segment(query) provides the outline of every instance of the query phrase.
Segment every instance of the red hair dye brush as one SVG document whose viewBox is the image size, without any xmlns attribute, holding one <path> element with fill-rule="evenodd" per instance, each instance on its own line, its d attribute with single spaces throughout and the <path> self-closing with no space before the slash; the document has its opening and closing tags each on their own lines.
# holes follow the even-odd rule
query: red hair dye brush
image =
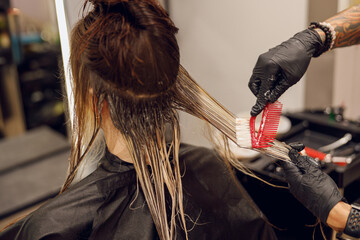
<svg viewBox="0 0 360 240">
<path fill-rule="evenodd" d="M 255 127 L 255 123 L 256 117 L 251 117 L 249 123 L 250 127 L 251 141 L 252 148 L 263 148 L 270 147 L 276 136 L 280 120 L 282 105 L 279 101 L 272 103 L 267 103 L 264 109 L 259 129 L 256 135 Z"/>
<path fill-rule="evenodd" d="M 333 156 L 330 154 L 324 153 L 314 149 L 307 147 L 306 146 L 302 152 L 301 150 L 301 154 L 306 155 L 315 159 L 317 159 L 326 163 L 331 163 L 335 164 L 339 166 L 345 166 L 351 163 L 353 159 L 353 156 L 345 157 L 341 157 Z"/>
</svg>

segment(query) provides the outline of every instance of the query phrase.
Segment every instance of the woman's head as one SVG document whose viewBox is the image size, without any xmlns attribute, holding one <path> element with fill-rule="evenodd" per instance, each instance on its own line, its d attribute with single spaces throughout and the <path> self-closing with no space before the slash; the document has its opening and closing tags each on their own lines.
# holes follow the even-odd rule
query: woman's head
<svg viewBox="0 0 360 240">
<path fill-rule="evenodd" d="M 73 30 L 71 52 L 72 56 L 71 61 L 73 67 L 78 65 L 91 72 L 94 89 L 107 87 L 114 88 L 125 95 L 132 96 L 140 95 L 149 96 L 162 94 L 174 84 L 179 69 L 179 51 L 175 35 L 177 29 L 162 8 L 153 0 L 107 1 L 99 1 L 93 0 L 93 10 L 78 23 Z"/>
<path fill-rule="evenodd" d="M 117 0 L 92 0 L 93 8 L 88 14 L 77 23 L 72 32 L 71 39 L 71 63 L 73 75 L 75 96 L 77 108 L 83 104 L 90 103 L 89 99 L 90 95 L 89 88 L 93 89 L 93 93 L 97 95 L 104 93 L 108 95 L 112 93 L 134 101 L 149 98 L 155 98 L 165 94 L 171 90 L 175 83 L 179 67 L 179 50 L 175 36 L 177 29 L 162 8 L 154 0 Z M 86 1 L 84 8 L 88 2 Z"/>
<path fill-rule="evenodd" d="M 69 175 L 63 190 L 67 188 L 73 179 L 82 160 L 92 148 L 101 126 L 101 113 L 105 102 L 113 124 L 124 138 L 131 155 L 137 175 L 161 239 L 169 239 L 174 234 L 176 213 L 180 211 L 180 218 L 184 228 L 184 217 L 182 207 L 182 191 L 177 153 L 179 146 L 179 128 L 177 112 L 173 107 L 173 97 L 179 69 L 179 50 L 175 36 L 177 29 L 161 6 L 154 0 L 93 0 L 85 2 L 84 10 L 88 4 L 92 2 L 92 8 L 73 28 L 71 38 L 71 53 L 70 60 L 73 78 L 73 83 L 75 106 L 73 145 Z M 165 192 L 169 193 L 172 199 L 171 218 L 167 219 L 165 204 Z M 173 136 L 171 144 L 168 148 L 165 139 L 165 124 L 170 124 Z M 174 159 L 170 164 L 169 151 L 173 151 Z"/>
</svg>

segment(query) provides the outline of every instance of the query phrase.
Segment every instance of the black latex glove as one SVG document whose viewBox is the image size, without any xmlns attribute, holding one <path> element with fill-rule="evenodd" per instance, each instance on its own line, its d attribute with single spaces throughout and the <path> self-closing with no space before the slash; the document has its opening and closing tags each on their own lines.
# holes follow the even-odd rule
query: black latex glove
<svg viewBox="0 0 360 240">
<path fill-rule="evenodd" d="M 326 223 L 327 218 L 331 209 L 342 199 L 337 186 L 331 178 L 321 170 L 319 166 L 315 161 L 315 160 L 309 157 L 300 155 L 299 153 L 305 146 L 301 144 L 290 144 L 294 149 L 290 149 L 289 156 L 293 163 L 281 161 L 281 164 L 284 170 L 285 177 L 289 184 L 289 189 L 296 199 L 301 202 L 304 206 L 324 223 Z"/>
<path fill-rule="evenodd" d="M 323 46 L 320 36 L 313 30 L 307 29 L 298 33 L 288 40 L 264 53 L 260 55 L 254 69 L 248 85 L 253 94 L 257 97 L 256 103 L 252 108 L 251 113 L 252 117 L 258 115 L 264 108 L 267 102 L 274 102 L 291 86 L 298 82 L 304 74 L 314 53 L 320 50 Z"/>
</svg>

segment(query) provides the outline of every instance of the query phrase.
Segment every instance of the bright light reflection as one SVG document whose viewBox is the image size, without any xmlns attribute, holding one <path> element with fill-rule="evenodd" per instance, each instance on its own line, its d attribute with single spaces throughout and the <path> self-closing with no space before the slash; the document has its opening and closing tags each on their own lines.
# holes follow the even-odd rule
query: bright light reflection
<svg viewBox="0 0 360 240">
<path fill-rule="evenodd" d="M 70 121 L 71 125 L 70 124 L 71 127 L 73 122 L 74 102 L 73 93 L 71 81 L 72 79 L 72 75 L 69 62 L 70 54 L 69 36 L 65 10 L 64 4 L 64 0 L 55 0 L 55 5 L 57 17 L 58 26 L 60 39 L 62 55 L 65 79 L 66 86 L 66 90 L 68 99 L 68 105 Z"/>
</svg>

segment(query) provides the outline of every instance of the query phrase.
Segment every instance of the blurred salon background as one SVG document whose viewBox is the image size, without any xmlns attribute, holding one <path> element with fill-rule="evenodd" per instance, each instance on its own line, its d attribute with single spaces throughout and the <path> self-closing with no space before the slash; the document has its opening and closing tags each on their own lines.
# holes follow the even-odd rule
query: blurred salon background
<svg viewBox="0 0 360 240">
<path fill-rule="evenodd" d="M 66 87 L 63 83 L 68 70 L 63 68 L 68 59 L 63 59 L 61 43 L 66 43 L 59 33 L 69 32 L 81 14 L 84 0 L 0 0 L 0 229 L 12 219 L 36 208 L 43 202 L 57 194 L 65 178 L 70 147 L 68 136 L 70 129 L 67 114 Z M 339 11 L 360 2 L 349 0 L 270 0 L 239 1 L 235 0 L 164 0 L 160 3 L 166 8 L 179 30 L 177 37 L 181 51 L 181 62 L 198 83 L 232 112 L 247 117 L 255 100 L 247 85 L 254 66 L 259 55 L 307 27 L 310 21 L 322 21 Z M 283 103 L 282 136 L 283 141 L 300 140 L 315 148 L 335 142 L 348 132 L 353 137 L 345 143 L 342 150 L 352 149 L 351 155 L 359 153 L 360 125 L 360 46 L 354 46 L 326 53 L 320 59 L 313 59 L 307 72 L 301 81 L 284 94 L 279 100 Z M 342 190 L 349 193 L 352 202 L 359 198 L 351 189 L 358 186 L 360 175 L 360 166 L 357 156 L 346 166 L 324 165 L 324 169 L 334 178 Z M 212 147 L 205 135 L 204 122 L 181 112 L 182 141 L 192 144 Z M 233 149 L 242 158 L 259 176 L 282 183 L 281 171 L 270 161 L 258 155 Z M 280 218 L 286 219 L 286 215 L 272 217 L 270 207 L 260 200 L 263 196 L 259 192 L 273 193 L 268 188 L 260 190 L 263 186 L 239 174 L 239 178 L 259 206 L 273 223 L 283 226 Z M 293 201 L 290 196 L 277 193 L 281 198 Z M 297 133 L 292 132 L 295 126 L 303 126 Z M 294 229 L 305 224 L 296 222 Z M 295 207 L 302 211 L 302 207 L 295 203 Z M 272 205 L 279 201 L 274 199 Z"/>
</svg>

